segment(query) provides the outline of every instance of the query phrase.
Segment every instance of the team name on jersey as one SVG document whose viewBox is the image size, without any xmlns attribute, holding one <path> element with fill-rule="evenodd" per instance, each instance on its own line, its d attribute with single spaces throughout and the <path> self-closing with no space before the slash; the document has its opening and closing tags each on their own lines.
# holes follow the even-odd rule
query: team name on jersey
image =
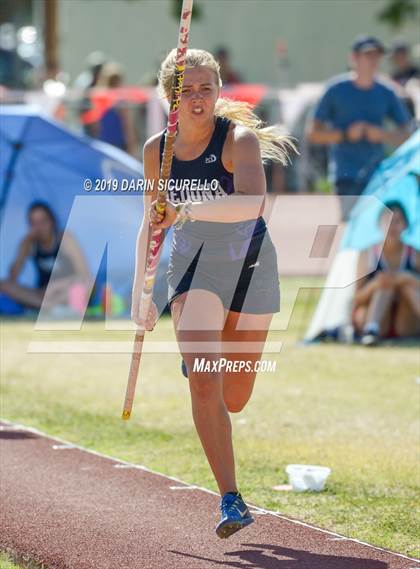
<svg viewBox="0 0 420 569">
<path fill-rule="evenodd" d="M 227 194 L 223 189 L 217 179 L 207 180 L 202 181 L 198 179 L 183 179 L 179 180 L 166 180 L 168 183 L 166 188 L 168 193 L 169 200 L 173 203 L 182 203 L 188 201 L 208 201 L 217 199 L 226 196 Z"/>
</svg>

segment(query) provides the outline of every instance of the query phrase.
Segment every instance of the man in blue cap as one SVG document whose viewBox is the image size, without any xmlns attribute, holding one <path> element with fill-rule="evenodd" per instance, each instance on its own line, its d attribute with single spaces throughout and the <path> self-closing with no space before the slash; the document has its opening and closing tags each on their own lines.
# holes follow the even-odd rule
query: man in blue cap
<svg viewBox="0 0 420 569">
<path fill-rule="evenodd" d="M 406 107 L 396 94 L 391 85 L 377 78 L 380 61 L 385 51 L 383 44 L 376 38 L 369 36 L 360 36 L 354 41 L 350 58 L 353 71 L 334 78 L 330 81 L 323 96 L 318 104 L 308 130 L 308 138 L 311 143 L 329 145 L 329 172 L 337 193 L 340 198 L 343 220 L 347 220 L 353 205 L 366 186 L 374 170 L 384 156 L 384 144 L 398 146 L 408 137 L 410 118 Z M 384 128 L 384 122 L 389 119 L 394 123 L 393 128 Z"/>
</svg>

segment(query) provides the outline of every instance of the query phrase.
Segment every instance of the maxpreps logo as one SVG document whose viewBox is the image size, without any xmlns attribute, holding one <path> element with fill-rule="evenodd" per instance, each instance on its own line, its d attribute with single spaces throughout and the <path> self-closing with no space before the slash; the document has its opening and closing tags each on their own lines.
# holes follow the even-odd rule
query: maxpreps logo
<svg viewBox="0 0 420 569">
<path fill-rule="evenodd" d="M 215 154 L 211 154 L 205 158 L 205 163 L 207 164 L 214 163 L 217 159 L 216 155 Z"/>
</svg>

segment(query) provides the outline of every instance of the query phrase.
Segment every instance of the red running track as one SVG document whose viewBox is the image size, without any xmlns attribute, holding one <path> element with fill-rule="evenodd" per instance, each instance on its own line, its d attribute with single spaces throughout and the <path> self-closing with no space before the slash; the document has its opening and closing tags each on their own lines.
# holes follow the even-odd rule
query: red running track
<svg viewBox="0 0 420 569">
<path fill-rule="evenodd" d="M 420 562 L 395 553 L 386 551 L 256 508 L 251 508 L 256 518 L 255 523 L 226 540 L 221 540 L 214 534 L 214 526 L 218 520 L 219 497 L 212 493 L 140 467 L 84 450 L 25 427 L 0 422 L 0 549 L 28 557 L 50 569 L 211 569 L 215 568 L 260 569 L 403 569 L 420 568 Z"/>
</svg>

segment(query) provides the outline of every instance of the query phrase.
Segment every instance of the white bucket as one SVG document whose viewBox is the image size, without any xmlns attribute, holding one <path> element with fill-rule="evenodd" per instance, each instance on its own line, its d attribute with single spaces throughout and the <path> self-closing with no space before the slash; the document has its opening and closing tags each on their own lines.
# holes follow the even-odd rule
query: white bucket
<svg viewBox="0 0 420 569">
<path fill-rule="evenodd" d="M 289 478 L 289 484 L 291 484 L 294 491 L 300 492 L 308 490 L 315 491 L 322 491 L 326 481 L 331 472 L 331 468 L 312 465 L 290 464 L 285 468 Z"/>
</svg>

